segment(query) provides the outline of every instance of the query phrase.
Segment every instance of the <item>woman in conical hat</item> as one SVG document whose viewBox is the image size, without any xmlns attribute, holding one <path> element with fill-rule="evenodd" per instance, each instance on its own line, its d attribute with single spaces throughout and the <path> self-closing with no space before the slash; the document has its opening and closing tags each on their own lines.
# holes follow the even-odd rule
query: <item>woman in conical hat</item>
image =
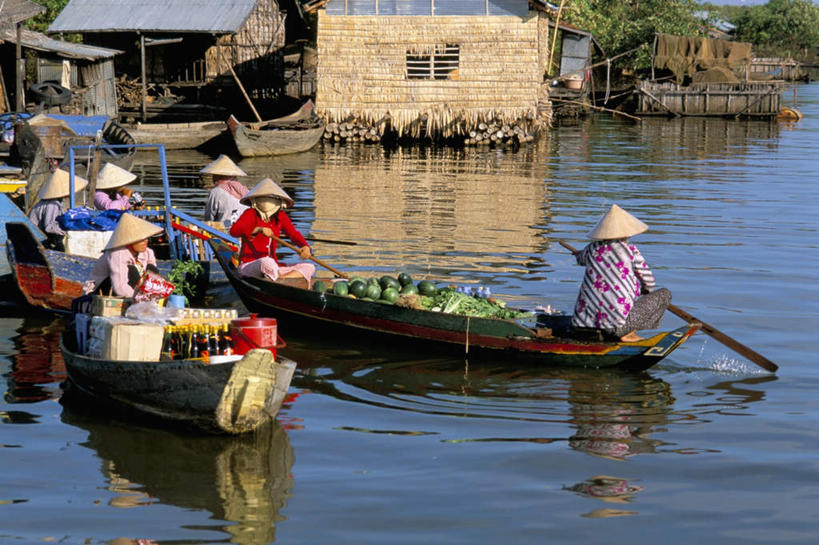
<svg viewBox="0 0 819 545">
<path fill-rule="evenodd" d="M 63 201 L 70 193 L 70 174 L 64 170 L 58 169 L 50 177 L 41 189 L 38 201 L 29 213 L 29 217 L 46 236 L 45 247 L 64 252 L 63 238 L 65 234 L 56 219 L 64 212 Z M 74 182 L 75 192 L 81 192 L 88 184 L 87 180 L 75 175 Z"/>
<path fill-rule="evenodd" d="M 240 260 L 239 271 L 241 275 L 265 278 L 275 281 L 281 278 L 295 278 L 302 277 L 309 283 L 315 272 L 315 266 L 310 263 L 297 263 L 293 265 L 284 265 L 279 263 L 276 256 L 277 243 L 274 237 L 280 237 L 282 232 L 299 248 L 298 254 L 301 259 L 309 259 L 312 255 L 310 247 L 305 239 L 293 225 L 284 208 L 293 206 L 294 202 L 290 196 L 270 178 L 264 178 L 239 201 L 249 207 L 230 228 L 230 235 L 241 239 Z"/>
<path fill-rule="evenodd" d="M 593 328 L 628 342 L 642 340 L 635 332 L 644 329 L 653 329 L 659 326 L 662 316 L 671 301 L 671 292 L 665 288 L 655 289 L 656 283 L 652 272 L 637 247 L 628 238 L 649 230 L 647 225 L 614 203 L 589 234 L 592 242 L 576 254 L 577 263 L 586 267 L 585 274 L 576 303 L 571 325 L 580 328 Z"/>
<path fill-rule="evenodd" d="M 94 205 L 97 210 L 128 210 L 133 207 L 130 201 L 134 191 L 125 186 L 135 180 L 137 176 L 126 170 L 111 163 L 106 163 L 103 168 L 99 171 L 96 185 L 96 189 L 94 197 Z"/>
<path fill-rule="evenodd" d="M 245 177 L 246 173 L 241 169 L 226 155 L 220 155 L 217 159 L 201 170 L 201 174 L 212 176 L 214 185 L 209 194 L 203 218 L 207 221 L 234 222 L 247 207 L 238 201 L 247 194 L 248 188 L 238 181 L 237 177 Z"/>
<path fill-rule="evenodd" d="M 110 291 L 121 297 L 133 297 L 135 287 L 146 270 L 156 271 L 156 260 L 153 250 L 148 247 L 148 239 L 163 232 L 163 228 L 125 212 L 121 218 L 102 254 L 95 264 L 90 277 L 83 286 L 83 293 L 101 293 L 106 294 Z"/>
</svg>

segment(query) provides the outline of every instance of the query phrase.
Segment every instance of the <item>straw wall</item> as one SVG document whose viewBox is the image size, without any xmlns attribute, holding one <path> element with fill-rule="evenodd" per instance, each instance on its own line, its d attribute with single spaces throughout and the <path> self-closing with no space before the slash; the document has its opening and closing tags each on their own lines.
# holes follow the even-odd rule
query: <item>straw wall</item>
<svg viewBox="0 0 819 545">
<path fill-rule="evenodd" d="M 498 119 L 506 123 L 535 122 L 541 78 L 538 42 L 538 19 L 536 15 L 525 18 L 502 16 L 423 17 L 419 16 L 328 16 L 322 9 L 318 19 L 317 112 L 331 123 L 357 118 L 365 120 L 383 132 L 386 120 L 396 132 L 415 136 L 421 127 L 429 135 L 451 136 L 464 133 L 482 122 Z M 407 79 L 407 53 L 454 44 L 459 45 L 459 67 L 448 79 Z"/>
<path fill-rule="evenodd" d="M 266 59 L 285 45 L 285 15 L 280 11 L 276 0 L 259 0 L 245 22 L 235 35 L 226 35 L 218 37 L 217 44 L 209 48 L 206 53 L 207 73 L 209 78 L 224 75 L 230 76 L 227 63 L 234 67 L 241 64 Z"/>
</svg>

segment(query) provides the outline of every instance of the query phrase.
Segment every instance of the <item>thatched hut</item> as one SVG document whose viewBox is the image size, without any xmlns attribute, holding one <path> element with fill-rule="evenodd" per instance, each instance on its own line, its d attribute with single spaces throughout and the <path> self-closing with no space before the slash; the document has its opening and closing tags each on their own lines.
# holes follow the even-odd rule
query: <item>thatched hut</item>
<svg viewBox="0 0 819 545">
<path fill-rule="evenodd" d="M 48 29 L 49 33 L 82 34 L 85 42 L 125 51 L 117 66 L 118 75 L 141 81 L 143 100 L 148 86 L 156 90 L 155 94 L 183 96 L 190 101 L 205 103 L 217 102 L 223 90 L 237 88 L 231 69 L 235 72 L 247 91 L 255 98 L 275 97 L 282 88 L 282 61 L 280 49 L 285 45 L 285 16 L 276 0 L 198 0 L 194 3 L 187 0 L 129 0 L 125 10 L 122 2 L 102 0 L 71 0 Z"/>
<path fill-rule="evenodd" d="M 544 82 L 549 42 L 548 16 L 526 0 L 328 0 L 318 12 L 317 37 L 318 58 L 316 102 L 317 112 L 328 121 L 328 134 L 337 136 L 346 130 L 379 138 L 389 131 L 398 136 L 461 139 L 467 143 L 528 141 L 549 118 L 548 89 Z"/>
</svg>

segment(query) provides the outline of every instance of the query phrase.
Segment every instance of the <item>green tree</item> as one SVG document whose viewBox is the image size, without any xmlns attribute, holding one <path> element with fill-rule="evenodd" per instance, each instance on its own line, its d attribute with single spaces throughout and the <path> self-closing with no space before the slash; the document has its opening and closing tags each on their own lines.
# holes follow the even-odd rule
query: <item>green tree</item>
<svg viewBox="0 0 819 545">
<path fill-rule="evenodd" d="M 645 45 L 643 49 L 616 62 L 620 68 L 645 69 L 650 67 L 651 47 L 656 33 L 664 33 L 691 36 L 700 34 L 700 23 L 693 15 L 700 8 L 695 0 L 568 0 L 564 8 L 564 16 L 565 20 L 580 28 L 591 32 L 595 39 L 609 57 Z"/>
<path fill-rule="evenodd" d="M 746 7 L 738 11 L 732 21 L 737 27 L 737 36 L 739 40 L 751 42 L 757 51 L 782 55 L 806 55 L 808 50 L 819 45 L 819 7 L 810 0 L 771 0 L 763 5 Z"/>
<path fill-rule="evenodd" d="M 27 28 L 40 32 L 45 32 L 49 25 L 55 20 L 58 15 L 67 4 L 69 0 L 33 0 L 34 2 L 43 6 L 46 8 L 46 12 L 33 18 L 28 20 L 26 23 Z"/>
</svg>

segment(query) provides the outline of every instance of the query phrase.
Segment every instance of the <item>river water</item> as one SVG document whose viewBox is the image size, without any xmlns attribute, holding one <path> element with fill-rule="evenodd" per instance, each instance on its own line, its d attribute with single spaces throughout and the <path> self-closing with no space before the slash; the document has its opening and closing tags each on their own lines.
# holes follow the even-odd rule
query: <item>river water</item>
<svg viewBox="0 0 819 545">
<path fill-rule="evenodd" d="M 282 352 L 300 363 L 288 403 L 270 433 L 248 438 L 200 437 L 111 420 L 104 414 L 65 408 L 58 402 L 65 369 L 56 344 L 63 320 L 11 307 L 0 319 L 0 376 L 6 387 L 0 414 L 0 543 L 123 543 L 269 543 L 574 543 L 759 544 L 815 543 L 819 534 L 819 426 L 819 368 L 814 347 L 819 323 L 819 83 L 798 86 L 802 122 L 792 124 L 730 120 L 662 119 L 636 123 L 601 117 L 554 129 L 534 146 L 517 151 L 323 146 L 296 156 L 241 161 L 252 182 L 271 175 L 297 200 L 291 216 L 303 233 L 357 245 L 314 244 L 317 255 L 341 270 L 401 271 L 463 283 L 478 281 L 513 304 L 571 310 L 582 271 L 557 241 L 583 246 L 586 233 L 615 201 L 652 227 L 636 239 L 661 285 L 671 289 L 676 304 L 780 364 L 779 373 L 769 374 L 701 332 L 648 372 L 628 373 L 522 367 L 506 361 L 481 362 L 322 339 L 319 334 L 301 338 L 278 325 L 289 346 Z M 213 157 L 176 151 L 167 155 L 175 202 L 197 213 L 206 199 L 196 172 Z M 140 156 L 136 168 L 148 203 L 160 203 L 155 162 Z M 669 313 L 662 327 L 676 327 L 681 321 Z"/>
</svg>

